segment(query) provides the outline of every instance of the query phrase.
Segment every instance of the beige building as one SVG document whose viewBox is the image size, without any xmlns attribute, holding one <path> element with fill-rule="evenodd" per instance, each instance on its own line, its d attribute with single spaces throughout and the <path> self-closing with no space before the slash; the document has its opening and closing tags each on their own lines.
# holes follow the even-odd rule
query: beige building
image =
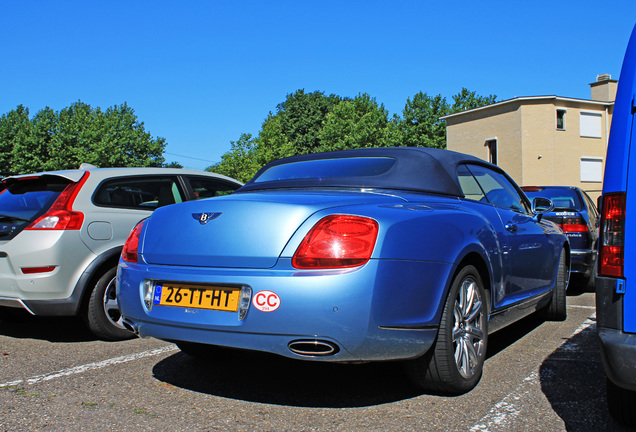
<svg viewBox="0 0 636 432">
<path fill-rule="evenodd" d="M 447 149 L 473 155 L 501 166 L 520 185 L 558 185 L 577 186 L 586 191 L 595 200 L 601 193 L 605 157 L 617 84 L 609 75 L 600 75 L 591 86 L 591 100 L 552 96 L 520 97 L 443 117 L 447 125 Z"/>
</svg>

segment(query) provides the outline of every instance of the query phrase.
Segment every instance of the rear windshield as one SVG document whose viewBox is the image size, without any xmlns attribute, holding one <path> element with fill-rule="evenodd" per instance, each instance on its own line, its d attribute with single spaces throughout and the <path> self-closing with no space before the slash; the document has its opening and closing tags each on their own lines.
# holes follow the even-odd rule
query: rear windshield
<svg viewBox="0 0 636 432">
<path fill-rule="evenodd" d="M 383 157 L 362 157 L 360 158 L 345 158 L 331 159 L 311 160 L 273 166 L 258 177 L 254 179 L 254 183 L 299 179 L 316 179 L 321 180 L 329 178 L 350 177 L 364 177 L 377 176 L 385 173 L 395 164 L 395 159 Z"/>
<path fill-rule="evenodd" d="M 47 211 L 70 182 L 65 179 L 57 177 L 41 177 L 34 179 L 19 180 L 10 185 L 0 193 L 0 239 L 5 240 L 14 236 L 29 224 Z"/>
<path fill-rule="evenodd" d="M 553 203 L 555 210 L 560 209 L 570 209 L 579 211 L 583 209 L 583 205 L 577 193 L 574 189 L 544 188 L 522 188 L 526 194 L 531 200 L 536 197 L 542 197 L 551 199 Z"/>
</svg>

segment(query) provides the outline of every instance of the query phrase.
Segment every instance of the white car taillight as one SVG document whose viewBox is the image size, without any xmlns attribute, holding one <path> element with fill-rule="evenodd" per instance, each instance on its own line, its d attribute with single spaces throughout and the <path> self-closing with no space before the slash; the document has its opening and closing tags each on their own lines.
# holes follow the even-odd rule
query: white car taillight
<svg viewBox="0 0 636 432">
<path fill-rule="evenodd" d="M 82 177 L 79 182 L 70 184 L 62 191 L 53 204 L 46 213 L 41 216 L 24 230 L 80 230 L 84 219 L 84 214 L 73 210 L 72 207 L 76 197 L 89 176 L 89 172 L 86 172 Z"/>
</svg>

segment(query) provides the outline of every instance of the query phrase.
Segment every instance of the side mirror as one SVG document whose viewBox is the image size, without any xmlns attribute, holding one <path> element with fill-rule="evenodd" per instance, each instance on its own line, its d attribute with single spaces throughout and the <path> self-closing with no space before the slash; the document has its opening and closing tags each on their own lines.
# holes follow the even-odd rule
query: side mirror
<svg viewBox="0 0 636 432">
<path fill-rule="evenodd" d="M 540 214 L 552 211 L 554 208 L 552 201 L 547 198 L 537 197 L 532 200 L 532 212 L 536 214 Z"/>
<path fill-rule="evenodd" d="M 537 197 L 532 200 L 532 211 L 535 215 L 534 219 L 538 222 L 540 222 L 543 214 L 549 212 L 553 210 L 554 206 L 551 200 L 547 198 Z"/>
</svg>

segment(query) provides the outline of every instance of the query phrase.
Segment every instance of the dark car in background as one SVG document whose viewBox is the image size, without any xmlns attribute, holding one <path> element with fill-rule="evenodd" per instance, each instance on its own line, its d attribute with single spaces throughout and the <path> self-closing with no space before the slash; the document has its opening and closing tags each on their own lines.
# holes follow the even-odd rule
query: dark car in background
<svg viewBox="0 0 636 432">
<path fill-rule="evenodd" d="M 599 213 L 593 201 L 586 192 L 577 187 L 561 186 L 525 186 L 521 188 L 531 200 L 536 197 L 548 198 L 553 202 L 554 208 L 551 212 L 543 214 L 545 218 L 558 224 L 568 238 L 571 248 L 571 274 L 583 277 L 589 289 L 594 289 L 596 269 Z"/>
</svg>

